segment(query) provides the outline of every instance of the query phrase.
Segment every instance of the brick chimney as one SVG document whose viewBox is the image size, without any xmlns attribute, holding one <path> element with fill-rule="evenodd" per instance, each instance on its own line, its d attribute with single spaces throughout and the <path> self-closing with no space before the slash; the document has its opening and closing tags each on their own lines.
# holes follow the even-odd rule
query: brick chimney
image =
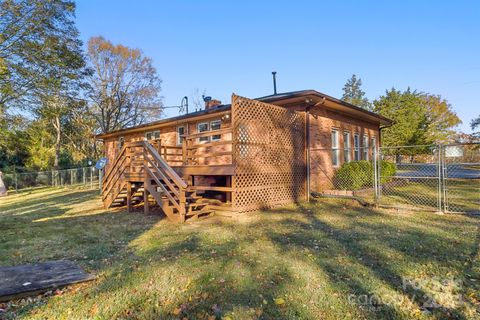
<svg viewBox="0 0 480 320">
<path fill-rule="evenodd" d="M 214 99 L 204 99 L 205 103 L 205 108 L 206 110 L 214 108 L 223 104 L 222 103 L 220 100 Z"/>
</svg>

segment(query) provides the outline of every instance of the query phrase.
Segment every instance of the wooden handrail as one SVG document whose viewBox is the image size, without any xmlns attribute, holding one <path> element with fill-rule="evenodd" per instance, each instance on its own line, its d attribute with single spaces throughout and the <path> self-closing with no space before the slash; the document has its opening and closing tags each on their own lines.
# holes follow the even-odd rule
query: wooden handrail
<svg viewBox="0 0 480 320">
<path fill-rule="evenodd" d="M 187 146 L 187 149 L 192 150 L 192 149 L 196 149 L 204 147 L 204 148 L 217 146 L 224 145 L 232 144 L 232 140 L 218 140 L 220 141 L 216 141 L 207 143 L 202 143 L 194 144 L 190 146 Z"/>
<path fill-rule="evenodd" d="M 171 190 L 177 197 L 180 197 L 179 193 L 171 183 L 168 178 L 163 174 L 162 170 L 159 169 L 154 162 L 154 161 L 147 157 L 147 161 L 153 168 L 160 177 L 167 185 Z M 152 175 L 154 175 L 153 171 L 151 171 L 147 164 L 147 168 L 148 167 L 150 172 L 152 172 Z"/>
<path fill-rule="evenodd" d="M 219 135 L 223 134 L 230 133 L 232 132 L 232 128 L 228 127 L 230 128 L 225 128 L 217 130 L 203 132 L 194 134 L 186 135 L 185 138 L 188 139 L 193 139 L 197 138 L 210 136 L 215 135 Z"/>
<path fill-rule="evenodd" d="M 112 189 L 116 184 L 116 183 L 121 177 L 126 168 L 124 162 L 120 162 L 122 165 L 118 167 L 116 168 L 118 168 L 115 174 L 107 181 L 106 182 L 103 187 L 102 194 L 103 198 L 107 197 L 110 192 Z"/>
<path fill-rule="evenodd" d="M 181 206 L 170 193 L 168 189 L 162 184 L 158 178 L 151 170 L 146 164 L 145 166 L 145 170 L 155 181 L 159 187 L 163 190 L 165 194 L 177 209 L 180 211 L 182 210 Z"/>
<path fill-rule="evenodd" d="M 122 156 L 124 152 L 125 154 L 126 149 L 129 148 L 142 145 L 141 144 L 141 141 L 137 141 L 139 142 L 129 142 L 125 143 L 119 153 L 114 160 L 112 164 L 110 164 L 110 167 L 107 173 L 104 175 L 103 180 L 106 181 L 108 180 L 109 176 L 113 170 L 117 165 L 119 161 L 123 158 L 125 158 Z"/>
<path fill-rule="evenodd" d="M 181 189 L 184 189 L 188 186 L 185 182 L 168 164 L 150 144 L 144 141 L 143 145 L 146 150 L 151 154 L 157 162 L 159 168 L 163 170 L 167 174 L 169 178 L 173 180 L 176 185 Z"/>
<path fill-rule="evenodd" d="M 104 175 L 103 180 L 103 181 L 107 181 L 108 180 L 111 173 L 112 171 L 113 173 L 114 168 L 116 168 L 119 161 L 125 157 L 121 156 L 124 154 L 127 147 L 128 146 L 124 145 L 117 156 L 116 157 L 113 162 L 110 166 L 108 172 Z"/>
<path fill-rule="evenodd" d="M 224 151 L 222 152 L 217 152 L 205 154 L 192 155 L 188 155 L 187 158 L 188 159 L 202 158 L 206 158 L 224 156 L 232 155 L 234 153 L 231 151 Z"/>
</svg>

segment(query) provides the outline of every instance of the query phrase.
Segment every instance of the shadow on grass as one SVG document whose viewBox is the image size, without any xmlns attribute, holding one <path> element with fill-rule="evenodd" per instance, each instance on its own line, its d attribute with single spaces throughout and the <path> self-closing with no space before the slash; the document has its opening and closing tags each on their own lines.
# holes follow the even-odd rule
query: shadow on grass
<svg viewBox="0 0 480 320">
<path fill-rule="evenodd" d="M 67 259 L 77 261 L 89 269 L 96 270 L 106 263 L 140 234 L 152 227 L 161 218 L 156 216 L 146 216 L 135 214 L 129 214 L 123 211 L 104 210 L 96 190 L 78 191 L 55 190 L 49 192 L 20 196 L 12 203 L 0 204 L 0 265 L 12 265 L 37 262 L 56 259 Z"/>
<path fill-rule="evenodd" d="M 398 265 L 385 256 L 385 252 L 390 251 L 402 254 L 410 263 L 425 264 L 436 262 L 443 264 L 446 268 L 451 263 L 453 271 L 454 263 L 469 261 L 478 253 L 478 242 L 473 244 L 473 250 L 467 241 L 463 243 L 464 254 L 470 252 L 470 259 L 464 260 L 464 255 L 459 255 L 460 247 L 449 243 L 445 243 L 445 237 L 423 229 L 404 229 L 399 233 L 399 229 L 382 223 L 374 222 L 367 223 L 353 221 L 349 228 L 340 228 L 321 220 L 308 209 L 300 205 L 299 209 L 303 211 L 307 221 L 302 223 L 297 220 L 284 219 L 281 223 L 290 229 L 290 233 L 282 233 L 270 232 L 269 237 L 285 251 L 311 249 L 311 244 L 318 240 L 318 232 L 329 235 L 329 244 L 321 247 L 323 254 L 333 257 L 345 254 L 349 260 L 353 260 L 385 285 L 396 291 L 403 296 L 436 319 L 452 318 L 457 319 L 468 319 L 460 308 L 451 308 L 437 303 L 429 292 L 405 284 L 408 279 L 397 271 Z M 371 297 L 374 287 L 366 281 L 361 281 L 362 277 L 353 269 L 343 268 L 330 259 L 318 259 L 318 266 L 328 274 L 331 281 L 346 289 L 348 293 L 356 297 L 363 296 Z M 375 304 L 383 297 L 373 297 L 373 303 L 366 306 L 375 308 L 375 315 L 381 318 L 400 318 L 401 314 L 389 304 Z M 342 209 L 339 205 L 326 205 L 332 210 L 338 211 Z M 467 266 L 460 274 L 462 280 L 469 271 Z M 382 213 L 370 211 L 362 213 L 369 215 L 375 214 L 381 217 Z M 375 241 L 379 247 L 371 246 Z M 447 226 L 449 222 L 445 221 L 443 227 Z M 284 208 L 279 210 L 284 213 Z"/>
<path fill-rule="evenodd" d="M 422 309 L 429 312 L 429 318 L 468 318 L 462 309 L 448 306 L 430 307 L 429 292 L 404 286 L 403 278 L 432 263 L 440 271 L 432 276 L 443 276 L 446 269 L 459 274 L 469 272 L 468 266 L 464 266 L 465 258 L 477 255 L 478 243 L 472 253 L 472 240 L 460 239 L 456 244 L 450 240 L 470 223 L 478 225 L 478 219 L 462 217 L 462 222 L 453 222 L 446 216 L 431 216 L 431 230 L 415 216 L 405 217 L 405 221 L 374 210 L 335 203 L 325 202 L 317 205 L 306 204 L 254 214 L 240 221 L 212 220 L 182 225 L 159 222 L 159 218 L 121 212 L 106 212 L 101 210 L 89 216 L 63 217 L 63 208 L 52 206 L 51 210 L 61 210 L 38 224 L 52 233 L 65 232 L 60 250 L 55 251 L 55 243 L 46 244 L 55 255 L 76 257 L 99 272 L 100 278 L 85 289 L 59 299 L 53 299 L 35 312 L 40 317 L 68 317 L 68 311 L 73 309 L 79 318 L 179 318 L 200 319 L 224 317 L 258 319 L 332 319 L 347 318 L 386 319 L 413 318 L 412 311 Z M 413 308 L 406 305 L 385 304 L 377 301 L 367 305 L 360 305 L 356 297 L 378 295 L 386 292 L 412 299 Z M 39 211 L 18 216 L 31 224 L 32 218 L 39 219 Z M 38 233 L 35 240 L 48 239 L 48 234 Z M 42 259 L 50 256 L 49 252 L 42 251 Z"/>
</svg>

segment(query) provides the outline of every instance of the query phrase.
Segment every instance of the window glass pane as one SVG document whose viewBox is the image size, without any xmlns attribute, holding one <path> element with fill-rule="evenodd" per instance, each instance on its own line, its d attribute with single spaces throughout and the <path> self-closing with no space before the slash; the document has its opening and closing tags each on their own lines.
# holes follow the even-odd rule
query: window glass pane
<svg viewBox="0 0 480 320">
<path fill-rule="evenodd" d="M 123 149 L 122 148 L 124 144 L 124 137 L 120 137 L 119 140 L 119 149 Z"/>
<path fill-rule="evenodd" d="M 344 132 L 344 160 L 345 162 L 349 162 L 350 160 L 350 133 L 348 132 Z"/>
<path fill-rule="evenodd" d="M 333 130 L 332 133 L 332 148 L 338 148 L 338 132 L 337 130 Z"/>
<path fill-rule="evenodd" d="M 207 122 L 203 123 L 199 123 L 197 126 L 198 130 L 199 133 L 204 132 L 210 131 L 209 130 L 209 123 Z M 210 137 L 208 136 L 204 137 L 200 137 L 198 140 L 201 142 L 209 141 L 210 139 Z"/>
<path fill-rule="evenodd" d="M 212 131 L 215 130 L 219 130 L 221 127 L 221 120 L 214 120 L 216 121 L 212 121 L 210 127 Z M 210 137 L 212 141 L 217 141 L 221 139 L 221 135 L 214 135 Z"/>
<path fill-rule="evenodd" d="M 160 139 L 160 131 L 149 131 L 151 132 L 146 132 L 145 134 L 145 138 L 148 140 L 156 140 Z"/>
<path fill-rule="evenodd" d="M 221 121 L 219 120 L 214 120 L 216 121 L 212 121 L 211 124 L 211 130 L 219 130 L 221 127 Z"/>
<path fill-rule="evenodd" d="M 364 156 L 363 155 L 364 160 L 368 160 L 368 136 L 364 136 L 363 139 L 363 154 Z"/>
<path fill-rule="evenodd" d="M 332 130 L 332 162 L 333 166 L 338 166 L 339 164 L 339 154 L 340 150 L 338 149 L 339 145 L 339 140 L 338 131 L 336 130 Z"/>
<path fill-rule="evenodd" d="M 184 135 L 185 129 L 182 125 L 181 127 L 177 127 L 177 143 L 178 145 L 182 144 L 182 136 Z"/>
<path fill-rule="evenodd" d="M 356 161 L 360 160 L 359 143 L 359 136 L 360 135 L 356 134 L 354 136 L 354 160 Z"/>
</svg>

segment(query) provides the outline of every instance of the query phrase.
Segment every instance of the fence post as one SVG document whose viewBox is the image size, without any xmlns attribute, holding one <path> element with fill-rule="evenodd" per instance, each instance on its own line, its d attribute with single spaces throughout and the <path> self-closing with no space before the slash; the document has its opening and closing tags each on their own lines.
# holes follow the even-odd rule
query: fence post
<svg viewBox="0 0 480 320">
<path fill-rule="evenodd" d="M 376 167 L 377 173 L 377 182 L 376 201 L 376 205 L 379 206 L 380 204 L 381 195 L 382 191 L 381 174 L 382 174 L 381 170 L 382 160 L 382 151 L 381 147 L 378 147 L 377 154 L 377 169 Z"/>
<path fill-rule="evenodd" d="M 102 194 L 102 183 L 103 173 L 103 169 L 99 169 L 99 186 L 100 194 Z"/>
<path fill-rule="evenodd" d="M 376 206 L 378 205 L 377 201 L 378 195 L 378 177 L 377 164 L 378 166 L 377 159 L 377 153 L 376 148 L 377 147 L 373 146 L 372 154 L 373 160 L 373 170 L 374 188 L 374 201 Z"/>
<path fill-rule="evenodd" d="M 15 189 L 17 193 L 18 191 L 18 184 L 17 173 L 15 173 L 14 177 L 15 185 Z"/>
<path fill-rule="evenodd" d="M 447 194 L 448 189 L 447 182 L 447 170 L 445 153 L 445 149 L 443 145 L 440 146 L 441 170 L 441 191 L 442 189 L 441 195 L 441 199 L 443 203 L 442 210 L 444 213 L 448 212 L 449 208 Z"/>
<path fill-rule="evenodd" d="M 90 167 L 90 184 L 92 191 L 93 189 L 93 167 Z"/>
</svg>

